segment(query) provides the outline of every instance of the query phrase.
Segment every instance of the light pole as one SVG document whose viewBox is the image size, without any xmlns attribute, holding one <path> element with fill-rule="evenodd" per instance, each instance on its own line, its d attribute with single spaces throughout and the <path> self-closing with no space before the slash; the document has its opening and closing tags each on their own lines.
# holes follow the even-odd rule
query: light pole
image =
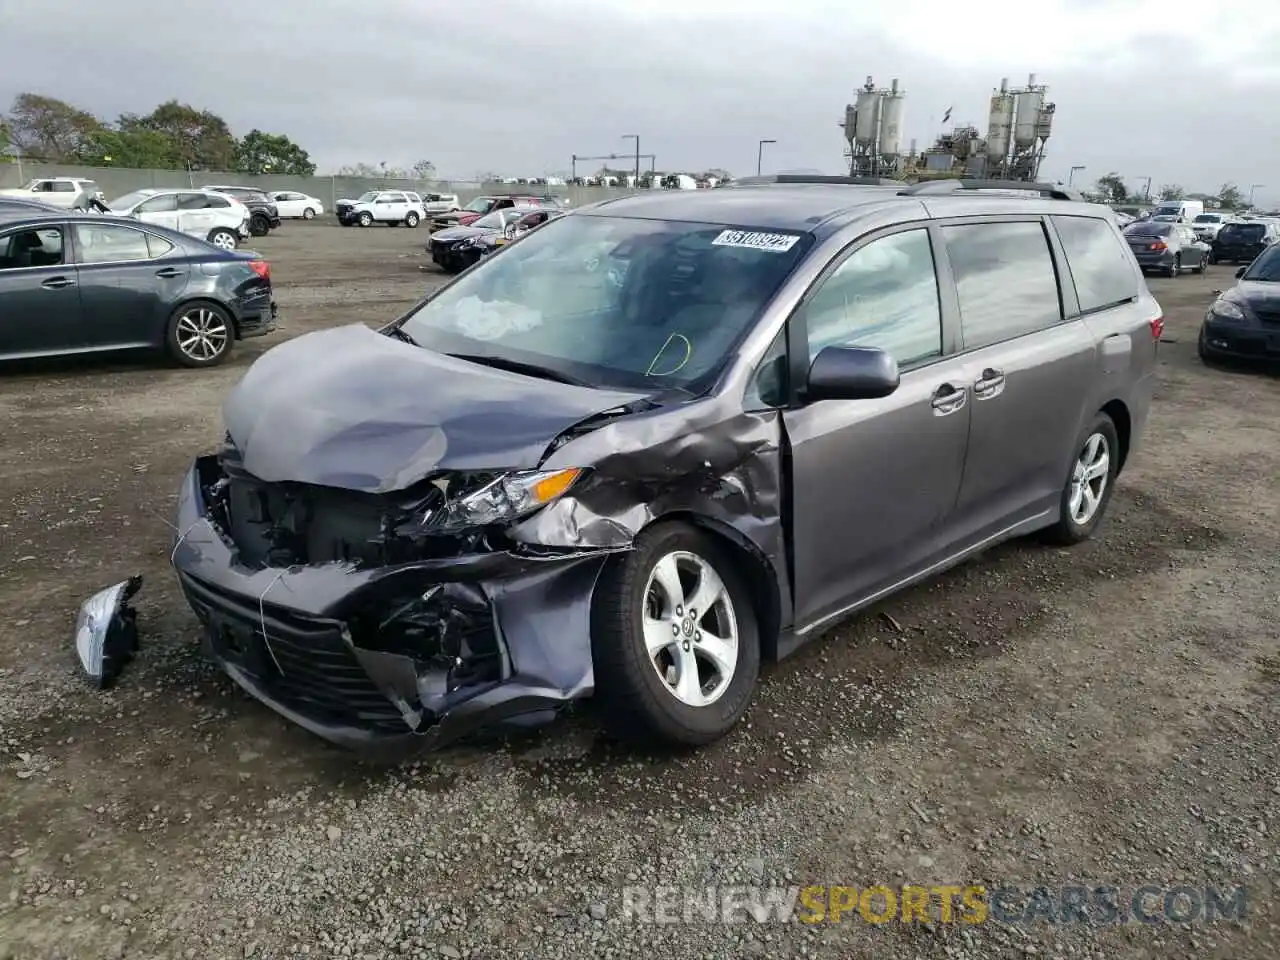
<svg viewBox="0 0 1280 960">
<path fill-rule="evenodd" d="M 635 142 L 635 172 L 634 189 L 639 189 L 640 185 L 640 140 L 639 135 L 623 135 L 622 139 L 633 139 Z"/>
<path fill-rule="evenodd" d="M 1261 187 L 1265 187 L 1265 184 L 1251 184 L 1250 187 L 1248 200 L 1250 208 L 1252 208 L 1254 200 L 1254 193 L 1257 188 Z"/>
<path fill-rule="evenodd" d="M 773 139 L 763 139 L 758 141 L 757 175 L 757 176 L 761 175 L 762 169 L 762 165 L 763 147 L 768 144 L 775 144 L 777 141 Z"/>
<path fill-rule="evenodd" d="M 1150 200 L 1150 187 L 1152 180 L 1151 176 L 1137 178 L 1145 181 L 1143 194 L 1145 202 Z"/>
<path fill-rule="evenodd" d="M 1068 186 L 1072 185 L 1076 171 L 1083 171 L 1088 168 L 1084 165 L 1075 165 L 1070 167 L 1068 182 Z"/>
</svg>

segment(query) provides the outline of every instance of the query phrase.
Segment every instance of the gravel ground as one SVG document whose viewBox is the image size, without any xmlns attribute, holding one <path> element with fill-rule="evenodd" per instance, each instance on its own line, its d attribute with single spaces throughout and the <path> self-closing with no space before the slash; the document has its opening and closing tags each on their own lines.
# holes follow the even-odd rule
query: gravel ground
<svg viewBox="0 0 1280 960">
<path fill-rule="evenodd" d="M 254 244 L 273 261 L 284 328 L 212 371 L 179 371 L 154 362 L 62 362 L 4 369 L 0 387 L 0 610 L 0 957 L 536 957 L 1269 958 L 1280 949 L 1274 894 L 1280 814 L 1280 480 L 1280 384 L 1273 370 L 1207 369 L 1195 358 L 1195 328 L 1213 289 L 1230 284 L 1230 269 L 1150 283 L 1168 312 L 1158 394 L 1145 446 L 1126 472 L 1098 540 L 1065 552 L 1014 542 L 861 615 L 764 675 L 748 721 L 722 743 L 694 754 L 636 754 L 605 741 L 588 707 L 533 735 L 482 742 L 393 768 L 367 766 L 291 727 L 237 691 L 197 653 L 195 626 L 167 570 L 168 517 L 188 458 L 219 440 L 219 399 L 263 349 L 313 328 L 390 319 L 439 279 L 422 252 L 426 232 L 293 223 Z M 624 886 L 959 884 L 1247 887 L 1247 920 L 1210 924 L 922 924 L 642 923 L 622 913 Z M 116 691 L 96 693 L 75 674 L 69 627 L 85 594 L 138 571 L 148 580 L 137 599 L 145 649 Z"/>
</svg>

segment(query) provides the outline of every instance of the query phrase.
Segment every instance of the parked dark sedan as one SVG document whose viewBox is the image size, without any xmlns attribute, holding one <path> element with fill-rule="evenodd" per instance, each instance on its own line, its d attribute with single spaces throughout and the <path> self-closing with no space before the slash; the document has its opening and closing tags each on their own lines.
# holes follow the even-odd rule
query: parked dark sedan
<svg viewBox="0 0 1280 960">
<path fill-rule="evenodd" d="M 235 340 L 265 334 L 274 329 L 276 313 L 269 264 L 254 253 L 222 250 L 200 239 L 130 219 L 98 215 L 0 209 L 0 360 L 128 349 L 161 349 L 185 367 L 211 366 L 225 360 Z"/>
<path fill-rule="evenodd" d="M 426 246 L 436 264 L 449 273 L 457 273 L 477 262 L 494 245 L 506 240 L 504 230 L 528 214 L 537 211 L 522 207 L 512 207 L 493 211 L 468 226 L 460 226 L 444 229 L 432 234 Z"/>
<path fill-rule="evenodd" d="M 1235 286 L 1221 294 L 1211 306 L 1202 323 L 1198 345 L 1201 358 L 1230 357 L 1280 359 L 1280 244 L 1270 247 L 1248 266 L 1239 268 L 1236 274 L 1238 281 Z"/>
<path fill-rule="evenodd" d="M 1274 224 L 1264 221 L 1246 221 L 1225 224 L 1212 241 L 1214 263 L 1248 263 L 1260 254 L 1271 244 L 1280 239 L 1280 229 Z"/>
</svg>

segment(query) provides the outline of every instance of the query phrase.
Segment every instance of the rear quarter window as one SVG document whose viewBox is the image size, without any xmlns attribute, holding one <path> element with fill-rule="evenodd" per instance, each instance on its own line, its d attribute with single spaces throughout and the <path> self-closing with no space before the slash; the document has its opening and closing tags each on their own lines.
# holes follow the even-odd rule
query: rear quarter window
<svg viewBox="0 0 1280 960">
<path fill-rule="evenodd" d="M 1091 312 L 1133 300 L 1139 293 L 1139 284 L 1130 253 L 1109 223 L 1101 219 L 1070 216 L 1053 216 L 1052 221 L 1061 241 L 1082 312 Z"/>
</svg>

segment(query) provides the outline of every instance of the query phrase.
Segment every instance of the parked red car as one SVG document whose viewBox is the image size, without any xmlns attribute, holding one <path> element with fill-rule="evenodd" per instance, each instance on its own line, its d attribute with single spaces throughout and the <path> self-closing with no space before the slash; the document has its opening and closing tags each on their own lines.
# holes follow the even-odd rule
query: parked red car
<svg viewBox="0 0 1280 960">
<path fill-rule="evenodd" d="M 431 225 L 432 231 L 458 226 L 466 226 L 483 216 L 493 211 L 516 206 L 538 206 L 561 211 L 564 207 L 560 200 L 552 196 L 540 196 L 525 194 L 513 194 L 511 195 L 483 195 L 475 198 L 460 210 L 439 214 L 432 218 Z"/>
</svg>

